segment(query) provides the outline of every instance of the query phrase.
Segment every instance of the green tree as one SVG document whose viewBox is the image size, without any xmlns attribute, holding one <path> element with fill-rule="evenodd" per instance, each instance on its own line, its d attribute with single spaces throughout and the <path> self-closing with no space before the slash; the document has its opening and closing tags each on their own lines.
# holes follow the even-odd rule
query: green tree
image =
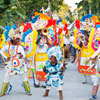
<svg viewBox="0 0 100 100">
<path fill-rule="evenodd" d="M 2 32 L 1 30 L 1 26 L 3 27 L 7 25 L 10 25 L 11 26 L 15 23 L 19 21 L 21 21 L 28 20 L 29 18 L 29 16 L 32 12 L 34 10 L 39 12 L 42 7 L 44 7 L 46 9 L 48 6 L 48 0 L 0 0 L 0 33 Z M 50 0 L 50 5 L 52 13 L 54 10 L 58 10 L 60 9 L 60 5 L 62 5 L 63 0 Z"/>
<path fill-rule="evenodd" d="M 92 13 L 90 14 L 93 14 L 99 17 L 100 20 L 100 0 L 83 0 L 81 1 L 77 4 L 77 6 L 78 8 L 82 6 L 82 8 L 79 12 L 79 18 L 80 18 L 84 15 L 89 13 L 90 12 Z M 92 11 L 90 11 L 90 10 L 91 10 Z"/>
</svg>

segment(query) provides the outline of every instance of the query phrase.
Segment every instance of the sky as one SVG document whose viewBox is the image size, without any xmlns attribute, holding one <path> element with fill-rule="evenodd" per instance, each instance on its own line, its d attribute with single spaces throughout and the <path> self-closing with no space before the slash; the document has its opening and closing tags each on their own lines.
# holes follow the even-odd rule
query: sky
<svg viewBox="0 0 100 100">
<path fill-rule="evenodd" d="M 71 7 L 71 11 L 73 12 L 77 7 L 78 6 L 74 4 L 76 3 L 78 3 L 83 0 L 65 0 L 63 1 Z"/>
</svg>

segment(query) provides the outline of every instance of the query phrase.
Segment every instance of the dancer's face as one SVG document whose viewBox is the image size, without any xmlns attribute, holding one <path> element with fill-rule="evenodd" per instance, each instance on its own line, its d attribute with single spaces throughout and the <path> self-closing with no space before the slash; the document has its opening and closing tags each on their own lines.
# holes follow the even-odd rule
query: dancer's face
<svg viewBox="0 0 100 100">
<path fill-rule="evenodd" d="M 51 61 L 52 65 L 55 65 L 57 61 L 55 56 L 52 55 L 51 57 Z"/>
<path fill-rule="evenodd" d="M 17 44 L 20 42 L 20 38 L 16 38 L 15 40 Z"/>
<path fill-rule="evenodd" d="M 13 40 L 13 44 L 16 45 L 20 42 L 20 38 L 16 38 Z"/>
<path fill-rule="evenodd" d="M 42 29 L 39 29 L 38 31 L 38 35 L 43 36 L 42 31 Z"/>
</svg>

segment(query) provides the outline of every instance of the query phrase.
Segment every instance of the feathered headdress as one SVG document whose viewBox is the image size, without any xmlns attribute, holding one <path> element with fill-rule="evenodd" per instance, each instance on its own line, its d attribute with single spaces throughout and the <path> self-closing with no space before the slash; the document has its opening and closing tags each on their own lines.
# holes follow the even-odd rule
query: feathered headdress
<svg viewBox="0 0 100 100">
<path fill-rule="evenodd" d="M 8 26 L 5 27 L 4 36 L 5 34 L 5 41 L 7 41 L 9 39 L 14 39 L 18 37 L 18 38 L 22 39 L 22 35 L 19 28 L 17 29 L 15 25 L 15 23 L 12 27 Z"/>
<path fill-rule="evenodd" d="M 83 16 L 81 20 L 82 22 L 85 21 L 86 18 L 89 19 L 94 16 L 92 14 L 88 14 L 84 16 Z"/>
</svg>

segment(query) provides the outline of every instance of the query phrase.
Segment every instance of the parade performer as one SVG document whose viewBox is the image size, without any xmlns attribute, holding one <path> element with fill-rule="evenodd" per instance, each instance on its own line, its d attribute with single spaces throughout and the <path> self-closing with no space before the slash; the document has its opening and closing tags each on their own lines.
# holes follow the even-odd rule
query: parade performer
<svg viewBox="0 0 100 100">
<path fill-rule="evenodd" d="M 57 44 L 61 47 L 63 54 L 63 63 L 65 60 L 65 50 L 64 43 L 66 39 L 63 37 L 68 35 L 68 28 L 67 30 L 68 26 L 67 23 L 65 19 L 58 19 L 60 20 L 55 19 L 57 20 L 56 24 L 57 22 L 56 29 L 57 36 L 58 40 L 57 38 Z M 68 42 L 68 41 L 67 40 L 67 42 Z"/>
<path fill-rule="evenodd" d="M 92 95 L 91 95 L 89 100 L 93 100 L 97 98 L 97 94 L 99 86 L 99 82 L 100 72 L 100 32 L 99 34 L 100 30 L 100 25 L 96 25 L 96 29 L 93 29 L 91 35 L 90 34 L 91 39 L 89 40 L 91 40 L 89 44 L 93 44 L 88 46 L 91 48 L 88 48 L 94 52 L 94 53 L 86 62 L 86 66 L 88 63 L 92 63 L 90 68 L 88 68 L 89 71 L 92 66 L 96 71 L 96 74 L 91 76 L 93 84 L 92 93 Z"/>
<path fill-rule="evenodd" d="M 36 74 L 40 74 L 37 72 L 41 70 L 42 72 L 43 70 L 44 69 L 39 69 L 39 66 L 45 64 L 45 61 L 49 59 L 48 58 L 46 52 L 48 48 L 48 45 L 52 45 L 52 43 L 51 39 L 47 37 L 47 36 L 43 34 L 42 29 L 39 29 L 38 32 L 38 37 L 36 42 L 37 46 L 37 48 L 36 53 L 34 57 L 34 61 L 36 69 L 36 73 L 35 74 L 37 75 L 33 75 L 36 77 L 34 77 L 35 81 L 35 87 L 39 87 L 40 85 L 40 81 L 42 81 L 42 87 L 45 87 L 45 83 L 44 80 L 39 79 L 39 77 L 37 76 L 40 76 Z M 38 60 L 37 62 L 36 59 L 40 59 L 41 57 L 41 61 Z M 47 29 L 47 31 L 48 31 L 48 30 Z M 42 62 L 42 60 L 43 60 L 43 61 Z"/>
<path fill-rule="evenodd" d="M 6 73 L 4 78 L 4 82 L 3 83 L 1 92 L 0 96 L 2 96 L 7 95 L 5 94 L 9 91 L 11 91 L 11 87 L 9 90 L 9 86 L 10 88 L 11 86 L 9 82 L 11 76 L 14 75 L 20 74 L 22 78 L 23 82 L 23 86 L 25 90 L 27 95 L 31 95 L 30 91 L 30 87 L 27 79 L 26 72 L 25 59 L 24 61 L 25 55 L 25 53 L 23 48 L 20 44 L 20 43 L 22 36 L 21 31 L 20 33 L 19 29 L 15 28 L 11 28 L 8 33 L 9 41 L 8 45 L 6 45 L 1 49 L 0 53 L 6 60 L 7 62 L 8 60 L 8 65 L 4 68 L 6 68 Z M 7 59 L 7 57 L 4 53 L 4 51 L 7 51 L 8 50 L 9 57 Z"/>
<path fill-rule="evenodd" d="M 51 19 L 50 17 L 43 13 L 40 13 L 34 12 L 34 19 L 32 15 L 30 17 L 31 23 L 32 25 L 33 26 L 31 27 L 36 29 L 38 33 L 38 37 L 36 42 L 37 46 L 36 54 L 32 56 L 35 56 L 33 57 L 34 59 L 34 69 L 35 67 L 33 78 L 34 76 L 34 84 L 35 82 L 34 86 L 37 87 L 41 86 L 40 85 L 40 82 L 41 80 L 42 82 L 41 82 L 43 87 L 45 87 L 44 84 L 46 82 L 43 82 L 44 81 L 46 81 L 45 75 L 46 75 L 43 71 L 43 66 L 45 65 L 45 61 L 48 60 L 48 55 L 47 57 L 46 51 L 48 47 L 54 45 L 54 46 L 58 44 L 57 43 L 58 41 L 61 48 L 63 45 L 64 40 L 63 37 L 63 32 L 61 28 L 60 27 L 60 30 L 58 26 L 59 32 L 59 34 L 58 34 L 56 29 L 57 25 L 55 24 L 57 24 L 56 20 Z M 67 24 L 63 19 L 61 22 L 65 25 L 61 25 L 65 27 L 63 27 L 64 33 L 67 33 L 68 32 L 67 28 Z"/>
<path fill-rule="evenodd" d="M 89 40 L 88 41 L 89 38 L 88 31 L 84 30 L 83 33 L 84 31 L 84 35 L 80 34 L 79 33 L 80 40 L 79 45 L 80 49 L 78 51 L 78 55 L 74 63 L 76 65 L 77 62 L 81 60 L 80 59 L 81 53 L 84 48 L 87 48 Z M 86 84 L 87 82 L 88 76 L 83 74 L 83 80 L 82 84 Z"/>
<path fill-rule="evenodd" d="M 89 59 L 87 58 L 91 57 L 94 52 L 92 51 L 90 47 L 91 47 L 91 43 L 90 40 L 92 41 L 91 39 L 93 36 L 94 31 L 91 30 L 95 27 L 95 23 L 99 22 L 98 21 L 98 17 L 91 14 L 86 14 L 88 15 L 83 16 L 81 20 L 82 21 L 76 20 L 75 23 L 76 29 L 74 29 L 74 33 L 75 37 L 74 42 L 75 49 L 76 47 L 79 51 L 79 55 L 78 58 L 79 56 L 78 67 L 78 72 L 83 75 L 84 75 L 84 77 L 85 81 L 82 83 L 87 83 L 86 78 L 87 75 L 95 75 L 96 71 L 95 69 L 91 68 L 91 70 L 86 70 L 89 68 L 90 64 L 86 65 L 85 66 L 85 62 Z"/>
<path fill-rule="evenodd" d="M 52 47 L 47 50 L 47 55 L 48 53 L 49 60 L 46 61 L 46 64 L 44 68 L 44 72 L 47 74 L 46 85 L 46 90 L 44 95 L 43 96 L 43 97 L 47 97 L 49 92 L 50 88 L 53 87 L 57 89 L 59 93 L 60 100 L 63 100 L 63 94 L 61 84 L 62 86 L 61 81 L 62 78 L 60 77 L 63 77 L 63 72 L 65 68 L 65 64 L 63 67 L 63 64 L 59 63 L 60 59 L 62 58 L 62 54 L 61 50 L 59 46 L 54 46 L 56 47 Z"/>
<path fill-rule="evenodd" d="M 98 99 L 97 98 L 97 94 L 99 86 L 99 77 L 96 73 L 96 75 L 92 75 L 91 78 L 93 83 L 92 94 L 89 99 L 90 100 Z M 92 60 L 93 66 L 93 68 L 97 70 L 98 65 L 96 64 L 97 60 L 100 62 L 99 56 L 98 58 L 96 55 L 99 54 L 100 50 L 100 46 L 98 50 L 98 51 L 95 52 L 89 60 L 88 59 L 86 63 L 87 65 L 90 61 L 91 60 Z M 93 62 L 94 62 L 94 63 L 93 64 Z M 88 68 L 88 70 L 89 70 L 89 69 Z"/>
</svg>

